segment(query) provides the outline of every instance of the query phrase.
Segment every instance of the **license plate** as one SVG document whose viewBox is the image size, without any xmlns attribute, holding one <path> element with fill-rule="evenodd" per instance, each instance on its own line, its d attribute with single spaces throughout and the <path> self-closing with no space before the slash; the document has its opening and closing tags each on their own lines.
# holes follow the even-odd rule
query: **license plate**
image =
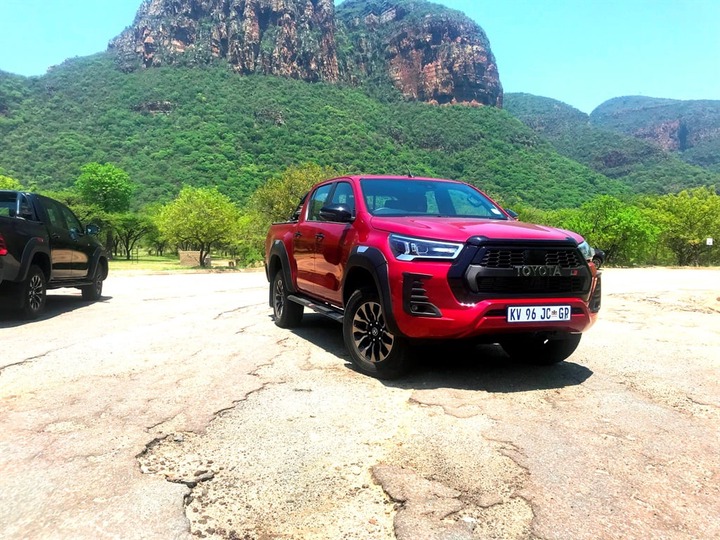
<svg viewBox="0 0 720 540">
<path fill-rule="evenodd" d="M 508 307 L 507 316 L 507 322 L 512 323 L 544 322 L 561 321 L 567 321 L 571 320 L 571 306 L 523 306 L 521 307 Z"/>
</svg>

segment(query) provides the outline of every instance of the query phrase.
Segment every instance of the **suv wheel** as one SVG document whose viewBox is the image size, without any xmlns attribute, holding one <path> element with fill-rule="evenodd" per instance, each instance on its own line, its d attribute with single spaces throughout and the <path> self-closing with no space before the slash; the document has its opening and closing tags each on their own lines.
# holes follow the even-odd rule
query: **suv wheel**
<svg viewBox="0 0 720 540">
<path fill-rule="evenodd" d="M 27 278 L 22 284 L 20 289 L 21 299 L 21 307 L 22 315 L 27 319 L 35 319 L 41 314 L 44 309 L 46 301 L 46 284 L 45 275 L 38 266 L 34 265 L 30 267 Z"/>
<path fill-rule="evenodd" d="M 271 294 L 275 323 L 278 327 L 285 328 L 291 328 L 297 326 L 301 321 L 304 309 L 302 305 L 295 303 L 288 299 L 288 292 L 286 287 L 282 270 L 280 270 L 275 275 L 271 284 Z"/>
<path fill-rule="evenodd" d="M 100 299 L 102 295 L 103 283 L 103 275 L 104 273 L 101 266 L 98 266 L 94 275 L 92 284 L 80 288 L 83 300 L 92 301 L 96 301 Z"/>
<path fill-rule="evenodd" d="M 361 372 L 380 379 L 389 379 L 396 378 L 405 373 L 407 366 L 407 357 L 408 343 L 402 338 L 393 335 L 387 328 L 381 304 L 377 293 L 372 289 L 365 289 L 356 290 L 350 298 L 346 307 L 343 325 L 344 340 L 354 366 Z"/>
<path fill-rule="evenodd" d="M 500 342 L 501 347 L 513 360 L 529 364 L 542 365 L 549 365 L 561 362 L 570 356 L 576 349 L 580 342 L 581 334 L 575 333 L 565 333 L 551 338 L 545 334 L 515 335 L 505 341 Z"/>
</svg>

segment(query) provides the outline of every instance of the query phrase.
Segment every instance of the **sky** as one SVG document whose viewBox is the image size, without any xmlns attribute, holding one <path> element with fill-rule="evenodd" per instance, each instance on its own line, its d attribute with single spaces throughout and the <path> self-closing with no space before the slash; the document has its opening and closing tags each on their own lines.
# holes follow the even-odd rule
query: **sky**
<svg viewBox="0 0 720 540">
<path fill-rule="evenodd" d="M 505 92 L 524 92 L 557 99 L 588 113 L 603 102 L 614 97 L 633 95 L 679 99 L 720 99 L 720 0 L 437 0 L 436 2 L 464 12 L 483 28 L 490 41 Z M 0 0 L 0 70 L 27 76 L 37 76 L 68 58 L 88 55 L 105 50 L 109 41 L 132 23 L 142 0 Z"/>
</svg>

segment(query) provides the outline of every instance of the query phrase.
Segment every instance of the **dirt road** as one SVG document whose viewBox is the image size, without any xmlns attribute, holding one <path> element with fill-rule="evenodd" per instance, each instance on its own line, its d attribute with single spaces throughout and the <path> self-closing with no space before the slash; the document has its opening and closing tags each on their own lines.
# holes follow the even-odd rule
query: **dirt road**
<svg viewBox="0 0 720 540">
<path fill-rule="evenodd" d="M 113 275 L 107 280 L 105 301 L 87 305 L 76 292 L 51 293 L 48 316 L 31 324 L 0 316 L 0 538 L 95 538 L 370 539 L 696 539 L 720 536 L 720 270 L 610 269 L 604 273 L 604 302 L 600 320 L 567 362 L 548 368 L 511 365 L 498 347 L 441 347 L 418 353 L 417 367 L 407 379 L 389 384 L 358 375 L 350 368 L 339 325 L 309 313 L 295 332 L 275 328 L 267 304 L 267 285 L 263 273 L 160 275 Z"/>
</svg>

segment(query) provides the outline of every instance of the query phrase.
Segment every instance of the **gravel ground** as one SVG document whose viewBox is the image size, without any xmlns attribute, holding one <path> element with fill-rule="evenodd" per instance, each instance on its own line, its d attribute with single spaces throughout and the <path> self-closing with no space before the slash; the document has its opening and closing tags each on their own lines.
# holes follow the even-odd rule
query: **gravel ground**
<svg viewBox="0 0 720 540">
<path fill-rule="evenodd" d="M 418 351 L 415 370 L 405 379 L 387 384 L 352 371 L 338 324 L 309 313 L 293 332 L 274 327 L 267 304 L 267 284 L 262 272 L 154 275 L 114 274 L 106 282 L 104 301 L 88 305 L 76 291 L 51 292 L 48 315 L 29 324 L 0 313 L 0 538 L 224 538 L 248 540 L 327 539 L 461 540 L 466 539 L 699 539 L 720 537 L 720 382 L 720 269 L 609 269 L 604 272 L 604 302 L 600 319 L 568 361 L 548 368 L 512 365 L 498 347 L 441 346 Z"/>
</svg>

